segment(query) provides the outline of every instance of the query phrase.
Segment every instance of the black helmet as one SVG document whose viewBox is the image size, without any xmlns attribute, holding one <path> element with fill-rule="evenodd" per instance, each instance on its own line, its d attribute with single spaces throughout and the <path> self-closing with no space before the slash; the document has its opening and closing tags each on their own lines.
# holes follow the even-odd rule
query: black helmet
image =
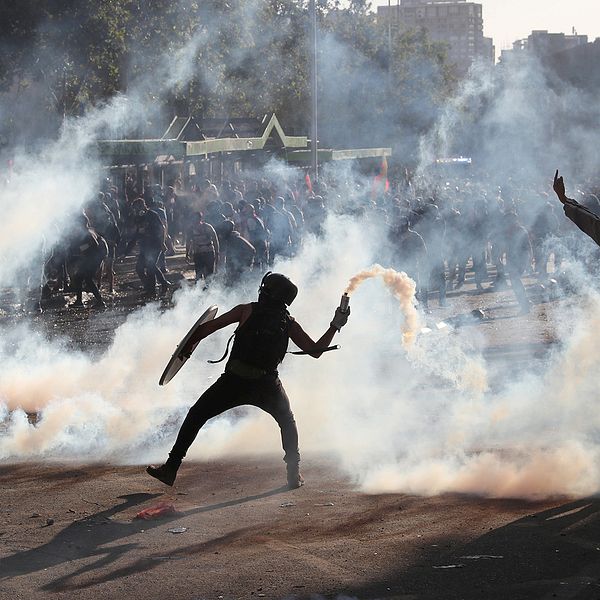
<svg viewBox="0 0 600 600">
<path fill-rule="evenodd" d="M 265 299 L 283 303 L 288 306 L 293 302 L 298 292 L 297 286 L 286 276 L 278 273 L 267 272 L 263 278 L 259 290 L 259 300 L 262 295 Z"/>
</svg>

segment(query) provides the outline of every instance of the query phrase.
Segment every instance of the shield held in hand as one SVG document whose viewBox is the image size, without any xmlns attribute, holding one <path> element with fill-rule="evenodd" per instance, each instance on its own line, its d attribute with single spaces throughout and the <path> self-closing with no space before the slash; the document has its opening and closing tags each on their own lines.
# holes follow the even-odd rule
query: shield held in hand
<svg viewBox="0 0 600 600">
<path fill-rule="evenodd" d="M 189 340 L 201 325 L 214 319 L 218 311 L 217 305 L 212 305 L 206 310 L 191 328 L 181 341 L 176 348 L 163 373 L 159 381 L 160 386 L 166 385 L 179 371 L 187 361 L 189 357 L 181 355 L 181 351 Z"/>
</svg>

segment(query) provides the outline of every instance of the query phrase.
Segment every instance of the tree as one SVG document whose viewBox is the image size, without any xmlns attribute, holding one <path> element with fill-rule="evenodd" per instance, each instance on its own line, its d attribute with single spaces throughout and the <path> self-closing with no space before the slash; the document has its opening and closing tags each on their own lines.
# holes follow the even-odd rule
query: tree
<svg viewBox="0 0 600 600">
<path fill-rule="evenodd" d="M 0 92 L 10 96 L 14 109 L 11 139 L 15 139 L 15 122 L 22 123 L 19 133 L 24 136 L 50 135 L 66 117 L 77 116 L 120 93 L 133 94 L 147 113 L 163 114 L 159 121 L 149 116 L 145 127 L 129 135 L 160 135 L 169 119 L 176 115 L 219 116 L 257 116 L 276 111 L 286 128 L 304 133 L 310 125 L 310 58 L 308 0 L 50 0 L 24 0 L 0 8 L 0 30 L 3 54 L 0 58 Z M 452 83 L 441 46 L 430 43 L 423 31 L 394 35 L 390 49 L 387 33 L 378 26 L 368 0 L 317 0 L 320 35 L 319 55 L 320 125 L 322 143 L 331 145 L 390 144 L 408 128 L 416 134 L 428 127 Z M 35 126 L 28 114 L 42 117 Z"/>
</svg>

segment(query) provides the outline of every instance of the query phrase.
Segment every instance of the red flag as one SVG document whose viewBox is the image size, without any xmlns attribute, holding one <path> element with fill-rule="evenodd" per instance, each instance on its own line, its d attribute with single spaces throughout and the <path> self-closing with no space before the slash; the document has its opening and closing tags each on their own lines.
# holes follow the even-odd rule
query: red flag
<svg viewBox="0 0 600 600">
<path fill-rule="evenodd" d="M 305 178 L 306 185 L 309 192 L 312 193 L 313 193 L 313 189 L 311 180 L 310 175 L 309 173 L 306 173 Z"/>
<path fill-rule="evenodd" d="M 374 178 L 372 190 L 372 200 L 376 197 L 381 182 L 384 181 L 384 191 L 387 192 L 389 191 L 390 187 L 389 181 L 387 176 L 388 170 L 387 158 L 384 156 L 380 167 L 380 171 L 378 175 Z"/>
</svg>

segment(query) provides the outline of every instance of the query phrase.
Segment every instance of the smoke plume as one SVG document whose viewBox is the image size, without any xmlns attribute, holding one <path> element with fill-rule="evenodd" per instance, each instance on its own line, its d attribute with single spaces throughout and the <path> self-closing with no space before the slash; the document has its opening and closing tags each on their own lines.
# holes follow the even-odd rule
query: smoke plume
<svg viewBox="0 0 600 600">
<path fill-rule="evenodd" d="M 342 348 L 315 361 L 308 357 L 287 357 L 280 373 L 293 405 L 305 461 L 317 452 L 336 455 L 341 471 L 366 491 L 424 494 L 459 492 L 508 497 L 594 494 L 600 489 L 600 419 L 594 405 L 597 372 L 600 368 L 595 336 L 600 324 L 600 297 L 587 265 L 596 259 L 580 239 L 577 255 L 563 254 L 573 294 L 567 301 L 549 305 L 544 313 L 559 342 L 541 360 L 524 353 L 512 362 L 488 361 L 484 349 L 495 343 L 504 322 L 501 318 L 490 327 L 423 327 L 435 320 L 414 303 L 414 284 L 403 272 L 402 259 L 381 259 L 388 230 L 371 212 L 344 210 L 361 204 L 372 181 L 357 169 L 329 165 L 324 173 L 343 182 L 328 195 L 331 209 L 320 236 L 307 236 L 297 257 L 279 260 L 272 269 L 288 274 L 301 290 L 290 311 L 315 340 L 326 330 L 344 288 L 352 295 L 352 316 L 337 338 Z M 187 410 L 221 372 L 205 360 L 219 356 L 231 331 L 226 329 L 204 340 L 177 377 L 163 389 L 157 381 L 173 349 L 206 306 L 216 303 L 223 311 L 239 303 L 254 301 L 261 273 L 235 290 L 214 283 L 208 291 L 184 287 L 174 295 L 174 307 L 165 313 L 152 304 L 136 310 L 116 331 L 109 349 L 95 355 L 73 349 L 67 340 L 41 333 L 34 325 L 4 324 L 0 344 L 0 461 L 67 460 L 145 464 L 165 457 Z M 421 168 L 413 184 L 460 208 L 466 200 L 533 206 L 531 220 L 548 207 L 536 195 L 547 190 L 554 168 L 563 164 L 568 183 L 585 185 L 595 163 L 598 107 L 592 93 L 552 79 L 538 62 L 528 62 L 500 75 L 476 68 L 439 114 L 435 126 L 420 140 Z M 33 149 L 15 145 L 11 182 L 2 189 L 3 218 L 0 224 L 0 278 L 4 285 L 25 287 L 39 276 L 41 247 L 56 240 L 57 233 L 94 193 L 103 170 L 93 151 L 96 140 L 132 132 L 157 111 L 148 90 L 185 85 L 197 67 L 207 82 L 222 79 L 224 66 L 193 63 L 202 41 L 219 34 L 209 19 L 190 44 L 156 67 L 149 77 L 132 80 L 126 95 L 117 96 L 78 119 L 66 119 L 58 137 Z M 269 416 L 250 409 L 227 414 L 208 423 L 189 452 L 192 459 L 281 451 L 278 428 Z M 476 165 L 468 174 L 434 172 L 436 156 L 471 155 Z M 268 177 L 293 180 L 295 176 L 287 165 L 274 161 L 264 170 Z M 460 298 L 450 298 L 449 314 L 462 314 L 472 307 Z M 427 240 L 430 256 L 442 255 L 446 241 Z M 351 82 L 350 89 L 371 89 L 367 73 Z M 230 66 L 231 70 L 245 64 L 243 45 Z M 241 106 L 234 87 L 223 106 Z M 424 200 L 409 188 L 398 191 L 415 202 Z M 331 57 L 339 56 L 345 45 L 336 39 Z M 26 412 L 40 412 L 39 422 L 30 424 Z M 373 135 L 386 140 L 386 122 Z M 360 114 L 360 103 L 353 104 L 346 114 Z M 371 278 L 382 279 L 384 286 L 363 284 Z M 335 62 L 328 62 L 322 70 L 334 73 Z M 6 114 L 10 105 L 3 101 L 0 114 Z M 248 2 L 249 15 L 260 5 Z M 431 120 L 430 104 L 422 122 Z M 320 59 L 329 61 L 325 46 Z"/>
</svg>

